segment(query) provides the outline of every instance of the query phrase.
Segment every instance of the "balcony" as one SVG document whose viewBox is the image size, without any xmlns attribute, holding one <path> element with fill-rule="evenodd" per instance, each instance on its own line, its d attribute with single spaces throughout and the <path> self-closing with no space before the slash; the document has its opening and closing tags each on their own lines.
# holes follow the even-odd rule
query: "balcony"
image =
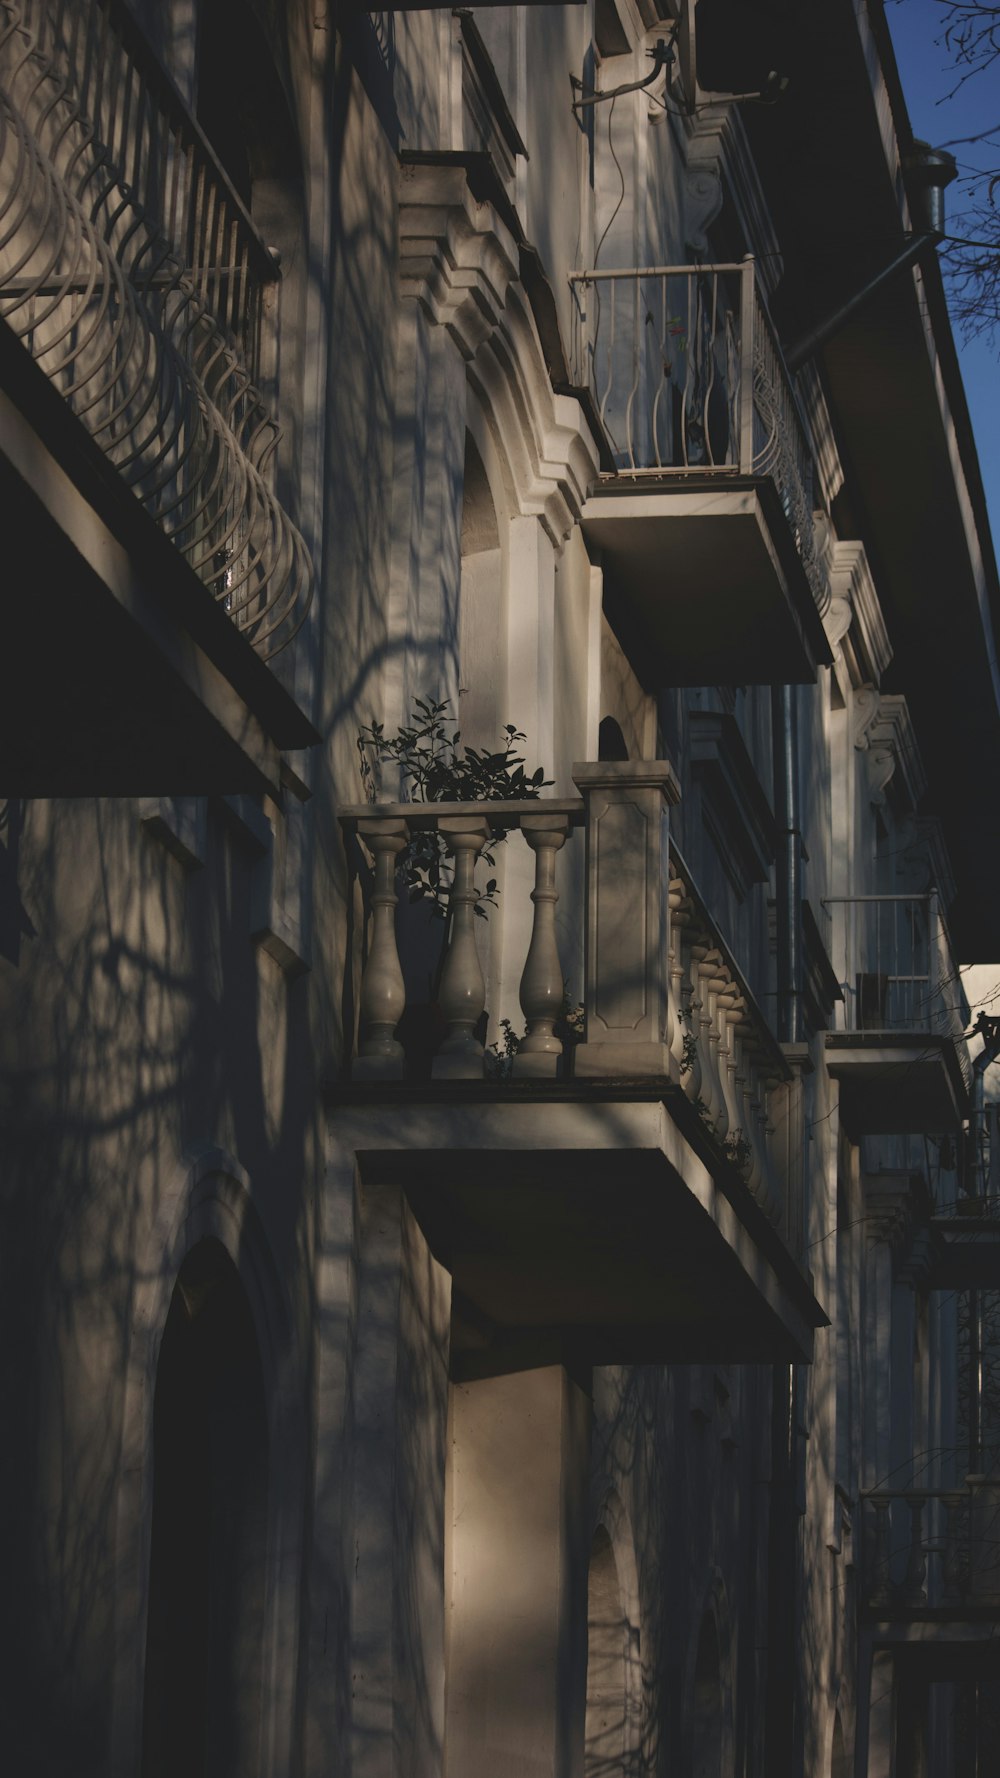
<svg viewBox="0 0 1000 1778">
<path fill-rule="evenodd" d="M 331 1088 L 335 1133 L 365 1177 L 400 1178 L 433 1249 L 450 1271 L 464 1320 L 455 1348 L 459 1365 L 547 1363 L 570 1354 L 590 1362 L 806 1359 L 822 1315 L 799 1263 L 801 1184 L 789 1139 L 792 1074 L 668 835 L 667 809 L 677 792 L 671 769 L 659 761 L 577 766 L 578 799 L 518 803 L 358 806 L 341 811 L 347 840 L 372 861 L 370 940 L 359 989 L 359 1048 L 351 1079 Z M 493 936 L 489 922 L 476 919 L 475 860 L 500 835 L 508 835 L 503 947 L 524 936 L 520 1004 L 526 1029 L 511 1059 L 483 1051 Z M 452 862 L 448 920 L 428 923 L 423 950 L 398 938 L 399 860 L 416 836 L 425 848 L 431 835 Z M 567 1027 L 563 1008 L 566 972 L 557 941 L 559 885 L 580 918 L 562 933 L 585 962 L 585 1006 L 581 1028 Z M 433 1007 L 417 1012 L 407 998 L 404 965 L 411 980 L 438 982 Z M 534 868 L 526 874 L 513 853 L 525 845 Z M 515 1022 L 516 1007 L 491 1008 Z"/>
<path fill-rule="evenodd" d="M 753 260 L 738 264 L 667 267 L 575 274 L 576 357 L 605 434 L 609 467 L 584 507 L 583 528 L 602 561 L 609 595 L 650 660 L 650 683 L 807 683 L 830 657 L 821 619 L 830 598 L 814 532 L 813 462 L 809 434 L 760 291 Z"/>
<path fill-rule="evenodd" d="M 206 140 L 120 0 L 24 0 L 6 8 L 0 50 L 0 479 L 10 520 L 4 546 L 8 578 L 4 750 L 12 789 L 26 793 L 233 790 L 277 783 L 276 749 L 309 744 L 314 733 L 267 663 L 292 639 L 309 606 L 312 577 L 308 548 L 275 490 L 280 429 L 261 392 L 263 358 L 279 272 Z"/>
<path fill-rule="evenodd" d="M 824 900 L 832 925 L 830 954 L 842 988 L 842 1028 L 826 1035 L 828 1072 L 840 1083 L 840 1114 L 851 1135 L 922 1133 L 953 1131 L 968 1111 L 971 1070 L 964 1036 L 968 1013 L 945 922 L 936 894 L 915 896 L 879 895 Z"/>
<path fill-rule="evenodd" d="M 994 1475 L 967 1476 L 963 1486 L 950 1489 L 873 1489 L 863 1496 L 864 1532 L 863 1609 L 875 1626 L 875 1640 L 894 1646 L 933 1678 L 963 1677 L 975 1672 L 977 1660 L 994 1663 L 996 1622 L 1000 1606 L 1000 1484 Z"/>
</svg>

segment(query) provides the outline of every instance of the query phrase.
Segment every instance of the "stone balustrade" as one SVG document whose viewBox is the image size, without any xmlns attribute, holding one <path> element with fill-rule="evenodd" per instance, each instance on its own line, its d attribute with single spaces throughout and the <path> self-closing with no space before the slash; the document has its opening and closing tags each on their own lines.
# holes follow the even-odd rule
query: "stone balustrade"
<svg viewBox="0 0 1000 1778">
<path fill-rule="evenodd" d="M 584 804 L 577 800 L 549 799 L 483 803 L 400 804 L 352 807 L 341 811 L 342 825 L 356 833 L 374 861 L 370 939 L 360 987 L 358 1054 L 352 1072 L 356 1080 L 399 1079 L 405 1072 L 405 1053 L 395 1034 L 407 1005 L 396 931 L 399 858 L 416 835 L 431 830 L 441 836 L 452 870 L 445 941 L 437 992 L 437 1007 L 447 1031 L 432 1060 L 433 1079 L 483 1079 L 486 1058 L 480 1030 L 486 1008 L 486 987 L 475 932 L 478 893 L 474 880 L 476 863 L 489 841 L 518 829 L 534 855 L 533 927 L 520 985 L 520 1004 L 527 1028 L 518 1045 L 515 1067 L 518 1076 L 555 1077 L 564 1048 L 554 1029 L 563 1011 L 565 980 L 556 939 L 556 859 L 573 828 L 584 821 Z"/>
<path fill-rule="evenodd" d="M 964 1487 L 949 1489 L 872 1489 L 865 1493 L 865 1598 L 869 1609 L 888 1616 L 933 1610 L 962 1614 L 968 1607 L 1000 1607 L 1000 1482 L 989 1476 L 968 1476 Z"/>
<path fill-rule="evenodd" d="M 433 829 L 442 837 L 453 868 L 444 953 L 438 977 L 437 1008 L 446 1030 L 430 1065 L 433 1079 L 483 1080 L 485 1066 L 482 1032 L 487 990 L 476 940 L 475 863 L 493 835 L 519 833 L 534 855 L 533 921 L 520 986 L 520 1002 L 526 1028 L 511 1066 L 515 1078 L 664 1079 L 690 1099 L 711 1141 L 742 1175 L 765 1215 L 787 1233 L 789 1184 L 772 1140 L 771 1095 L 786 1089 L 790 1076 L 784 1057 L 669 834 L 669 811 L 679 794 L 674 772 L 666 761 L 590 763 L 573 768 L 580 799 L 462 804 L 355 805 L 340 814 L 345 828 L 356 833 L 374 862 L 370 938 L 360 989 L 359 1048 L 353 1071 L 355 1080 L 402 1079 L 406 1060 L 396 1032 L 405 1010 L 404 979 L 397 942 L 398 862 L 414 835 Z M 558 1032 L 570 959 L 560 958 L 556 934 L 557 863 L 577 827 L 585 829 L 584 1027 L 582 1040 L 567 1046 Z M 514 1009 L 492 1007 L 498 1018 Z"/>
</svg>

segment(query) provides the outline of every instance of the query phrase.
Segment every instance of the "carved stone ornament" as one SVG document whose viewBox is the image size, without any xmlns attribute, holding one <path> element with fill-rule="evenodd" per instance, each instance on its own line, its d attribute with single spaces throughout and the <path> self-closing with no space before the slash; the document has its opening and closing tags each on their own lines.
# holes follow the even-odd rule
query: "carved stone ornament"
<svg viewBox="0 0 1000 1778">
<path fill-rule="evenodd" d="M 853 740 L 855 748 L 860 751 L 867 751 L 869 744 L 869 732 L 878 715 L 879 705 L 879 693 L 874 686 L 863 686 L 854 691 L 852 700 Z"/>
<path fill-rule="evenodd" d="M 691 159 L 684 170 L 684 234 L 688 249 L 699 254 L 707 254 L 709 250 L 708 230 L 721 212 L 724 195 L 718 160 Z"/>
<path fill-rule="evenodd" d="M 530 303 L 520 280 L 518 245 L 491 203 L 474 198 L 462 166 L 420 164 L 403 166 L 400 176 L 400 289 L 402 296 L 418 303 L 430 320 L 448 329 L 468 367 L 469 386 L 481 401 L 509 470 L 519 515 L 537 516 L 554 544 L 559 545 L 577 523 L 599 460 L 593 436 L 575 397 L 554 392 Z"/>
<path fill-rule="evenodd" d="M 485 339 L 494 331 L 504 306 L 509 285 L 519 274 L 517 244 L 491 204 L 474 199 L 463 168 L 407 164 L 400 171 L 399 249 L 401 294 L 418 302 L 432 320 L 446 326 L 467 360 L 473 358 Z"/>
</svg>

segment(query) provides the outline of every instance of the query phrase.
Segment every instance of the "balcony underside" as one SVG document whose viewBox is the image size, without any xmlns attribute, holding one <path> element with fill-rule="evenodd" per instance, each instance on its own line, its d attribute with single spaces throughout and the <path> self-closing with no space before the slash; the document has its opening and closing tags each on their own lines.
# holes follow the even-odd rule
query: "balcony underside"
<svg viewBox="0 0 1000 1778">
<path fill-rule="evenodd" d="M 911 1674 L 927 1683 L 974 1678 L 1000 1680 L 1000 1650 L 996 1644 L 997 1608 L 994 1604 L 977 1616 L 961 1616 L 951 1612 L 924 1608 L 922 1613 L 878 1618 L 869 1624 L 869 1632 L 876 1647 L 889 1649 Z"/>
<path fill-rule="evenodd" d="M 784 511 L 770 479 L 716 475 L 699 479 L 605 477 L 584 505 L 582 523 L 589 545 L 602 562 L 607 596 L 635 629 L 646 683 L 671 685 L 809 683 L 831 658 L 821 620 Z"/>
<path fill-rule="evenodd" d="M 3 676 L 0 697 L 0 747 L 4 794 L 25 796 L 232 793 L 279 787 L 279 751 L 310 745 L 317 737 L 302 712 L 103 458 L 94 443 L 17 341 L 0 324 L 0 501 L 7 520 L 4 533 Z"/>
<path fill-rule="evenodd" d="M 935 1217 L 932 1222 L 932 1260 L 931 1283 L 933 1288 L 951 1290 L 981 1289 L 1000 1290 L 1000 1221 L 985 1218 L 981 1220 L 971 1216 Z"/>
<path fill-rule="evenodd" d="M 953 1128 L 967 1112 L 967 1096 L 952 1039 L 927 1033 L 838 1032 L 826 1034 L 826 1056 L 829 1073 L 839 1084 L 840 1118 L 852 1136 L 882 1134 L 937 1133 Z"/>
<path fill-rule="evenodd" d="M 461 1093 L 382 1087 L 342 1089 L 331 1133 L 340 1148 L 352 1147 L 363 1180 L 402 1185 L 438 1259 L 452 1274 L 455 1309 L 452 1362 L 456 1376 L 482 1375 L 554 1362 L 795 1361 L 811 1357 L 813 1329 L 824 1319 L 806 1280 L 743 1186 L 737 1192 L 719 1185 L 649 1088 L 641 1099 L 563 1088 L 520 1096 L 513 1084 Z"/>
</svg>

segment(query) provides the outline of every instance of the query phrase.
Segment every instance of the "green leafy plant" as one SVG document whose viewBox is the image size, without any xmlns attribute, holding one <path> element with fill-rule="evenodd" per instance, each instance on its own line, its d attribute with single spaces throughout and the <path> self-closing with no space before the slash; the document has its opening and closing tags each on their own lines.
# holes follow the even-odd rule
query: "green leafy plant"
<svg viewBox="0 0 1000 1778">
<path fill-rule="evenodd" d="M 384 767 L 389 763 L 398 769 L 405 800 L 420 803 L 536 800 L 550 783 L 541 766 L 527 772 L 525 758 L 518 750 L 527 737 L 511 723 L 504 726 L 502 745 L 492 752 L 461 743 L 461 732 L 454 728 L 450 700 L 415 699 L 410 721 L 393 736 L 386 736 L 384 725 L 374 720 L 360 729 L 357 740 L 362 781 L 369 802 L 378 800 Z M 416 833 L 400 857 L 399 871 L 411 902 L 427 900 L 435 914 L 446 919 L 452 873 L 445 842 L 434 829 Z M 485 918 L 488 907 L 497 904 L 497 881 L 491 877 L 477 895 L 476 914 Z M 504 829 L 496 827 L 482 856 L 488 867 L 495 868 L 495 847 L 507 838 Z"/>
<path fill-rule="evenodd" d="M 728 1134 L 723 1145 L 726 1157 L 741 1173 L 746 1170 L 752 1159 L 752 1150 L 749 1141 L 744 1134 L 742 1128 L 738 1128 Z"/>
<path fill-rule="evenodd" d="M 502 1036 L 499 1040 L 488 1046 L 484 1054 L 486 1077 L 498 1080 L 510 1080 L 513 1070 L 513 1064 L 522 1040 L 515 1031 L 510 1020 L 504 1017 L 500 1022 Z"/>
<path fill-rule="evenodd" d="M 701 1002 L 694 1002 L 678 1009 L 678 1017 L 682 1024 L 686 1026 L 682 1036 L 682 1057 L 679 1067 L 679 1073 L 682 1077 L 693 1068 L 698 1055 L 698 1040 L 692 1029 L 694 1011 L 700 1009 Z"/>
</svg>

